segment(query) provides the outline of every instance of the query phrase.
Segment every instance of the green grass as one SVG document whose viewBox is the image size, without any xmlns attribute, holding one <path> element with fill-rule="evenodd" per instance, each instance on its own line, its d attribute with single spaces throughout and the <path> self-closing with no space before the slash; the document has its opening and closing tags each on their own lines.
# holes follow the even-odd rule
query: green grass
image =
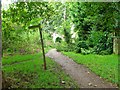
<svg viewBox="0 0 120 90">
<path fill-rule="evenodd" d="M 72 80 L 69 75 L 65 74 L 65 73 L 61 68 L 61 66 L 55 63 L 55 62 L 48 58 L 46 58 L 47 62 L 47 68 L 46 72 L 43 68 L 43 65 L 42 54 L 37 54 L 33 55 L 20 55 L 4 58 L 3 57 L 2 63 L 4 63 L 3 68 L 2 66 L 3 73 L 4 71 L 4 76 L 8 82 L 6 83 L 6 87 L 15 88 L 63 88 L 78 87 L 75 81 Z M 65 84 L 64 84 L 60 82 L 65 81 Z M 16 62 L 20 62 L 16 64 L 13 63 Z M 26 61 L 27 60 L 29 61 Z"/>
<path fill-rule="evenodd" d="M 118 84 L 118 56 L 116 55 L 102 55 L 104 56 L 100 55 L 95 55 L 91 54 L 87 55 L 77 54 L 73 52 L 62 52 L 63 54 L 68 56 L 73 59 L 73 60 L 79 64 L 82 64 L 89 68 L 89 69 L 101 77 L 107 80 L 108 81 L 112 82 L 113 83 Z"/>
<path fill-rule="evenodd" d="M 11 56 L 7 56 L 2 58 L 2 65 L 8 65 L 13 64 L 19 62 L 25 61 L 32 60 L 36 57 L 37 53 L 36 55 L 30 54 L 32 55 L 19 55 Z M 39 54 L 38 53 L 38 55 L 39 55 Z"/>
</svg>

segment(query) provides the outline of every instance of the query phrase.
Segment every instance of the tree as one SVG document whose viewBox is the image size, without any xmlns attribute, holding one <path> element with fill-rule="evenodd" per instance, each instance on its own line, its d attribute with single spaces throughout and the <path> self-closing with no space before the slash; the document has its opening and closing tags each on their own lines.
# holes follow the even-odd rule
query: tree
<svg viewBox="0 0 120 90">
<path fill-rule="evenodd" d="M 1 26 L 2 28 L 1 23 L 1 13 L 0 15 L 0 89 L 2 89 L 2 68 L 1 70 L 2 64 L 2 59 L 1 61 L 2 57 L 2 33 Z M 1 0 L 0 2 L 0 14 L 1 12 Z"/>
<path fill-rule="evenodd" d="M 70 35 L 71 29 L 71 24 L 74 24 L 75 26 L 75 30 L 73 31 L 77 32 L 78 36 L 78 40 L 76 40 L 75 45 L 76 43 L 79 44 L 75 46 L 78 46 L 82 42 L 88 44 L 87 46 L 94 49 L 99 48 L 99 54 L 102 50 L 106 50 L 109 49 L 108 52 L 112 53 L 113 45 L 112 47 L 113 41 L 112 43 L 113 37 L 113 32 L 119 31 L 117 30 L 116 29 L 116 23 L 118 20 L 118 18 L 115 18 L 119 16 L 119 11 L 118 7 L 119 7 L 118 3 L 108 3 L 110 2 L 102 3 L 104 2 L 98 3 L 94 3 L 88 2 L 84 3 L 78 2 L 65 2 L 64 4 L 59 2 L 54 2 L 50 3 L 46 2 L 16 2 L 18 3 L 13 3 L 7 11 L 3 10 L 2 13 L 3 11 L 3 43 L 4 49 L 8 48 L 9 46 L 11 47 L 13 43 L 16 43 L 13 41 L 20 41 L 21 37 L 21 33 L 27 33 L 27 35 L 28 39 L 25 41 L 29 41 L 30 40 L 29 35 L 29 33 L 32 33 L 34 31 L 30 31 L 28 28 L 31 24 L 38 23 L 41 21 L 42 29 L 47 32 L 49 33 L 50 31 L 53 32 L 55 31 L 59 33 L 64 35 L 65 40 L 68 44 L 71 43 L 71 33 Z M 42 18 L 42 20 L 38 20 L 41 18 Z M 21 30 L 18 29 L 21 28 Z M 15 28 L 18 27 L 20 28 Z M 7 29 L 9 28 L 10 30 Z M 19 31 L 20 33 L 17 32 Z M 98 35 L 100 34 L 101 36 Z"/>
<path fill-rule="evenodd" d="M 41 23 L 43 27 L 42 27 L 43 29 L 45 25 L 47 20 L 49 20 L 50 16 L 55 12 L 53 12 L 51 4 L 50 4 L 46 2 L 18 2 L 11 4 L 8 10 L 2 10 L 2 14 L 3 24 L 2 22 L 3 29 L 2 31 L 3 35 L 3 39 L 2 37 L 3 43 L 3 50 L 12 51 L 10 52 L 15 51 L 15 46 L 13 45 L 17 44 L 17 47 L 22 44 L 19 43 L 23 43 L 22 41 L 28 42 L 30 40 L 29 35 L 29 33 L 34 32 L 34 30 L 32 31 L 28 29 L 28 26 L 30 26 L 30 24 L 36 23 L 36 19 L 37 20 L 37 24 L 40 23 L 40 20 L 38 19 L 42 18 Z M 25 37 L 24 39 L 23 34 L 25 35 L 25 34 L 27 35 L 27 39 L 25 41 Z"/>
<path fill-rule="evenodd" d="M 75 24 L 75 28 L 78 32 L 79 40 L 77 41 L 86 41 L 86 44 L 90 39 L 89 43 L 88 44 L 92 42 L 95 42 L 90 40 L 91 36 L 90 38 L 90 36 L 94 33 L 91 32 L 95 31 L 93 32 L 99 32 L 99 31 L 103 33 L 103 36 L 104 38 L 100 40 L 104 40 L 104 42 L 99 41 L 98 44 L 102 43 L 102 45 L 98 46 L 96 46 L 97 44 L 93 46 L 94 45 L 89 45 L 94 47 L 101 48 L 100 53 L 102 49 L 103 50 L 108 50 L 106 49 L 110 48 L 110 53 L 112 53 L 112 51 L 111 51 L 113 47 L 112 46 L 113 43 L 111 44 L 113 37 L 112 37 L 113 35 L 115 23 L 116 22 L 115 20 L 117 16 L 114 15 L 116 12 L 117 14 L 116 10 L 117 6 L 116 4 L 118 3 L 108 3 L 110 2 L 102 3 L 104 2 L 100 3 L 93 3 L 89 2 L 85 3 L 75 2 L 77 3 L 70 4 L 71 16 L 72 19 L 74 24 Z M 119 16 L 118 13 L 117 15 Z M 102 47 L 104 47 L 103 49 Z M 114 11 L 114 14 L 113 13 Z M 94 39 L 95 41 L 95 38 Z M 107 41 L 109 42 L 106 42 Z"/>
</svg>

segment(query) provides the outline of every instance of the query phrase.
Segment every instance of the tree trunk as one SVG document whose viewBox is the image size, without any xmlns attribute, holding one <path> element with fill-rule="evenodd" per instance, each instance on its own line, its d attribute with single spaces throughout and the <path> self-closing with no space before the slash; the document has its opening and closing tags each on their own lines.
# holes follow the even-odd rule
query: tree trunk
<svg viewBox="0 0 120 90">
<path fill-rule="evenodd" d="M 119 27 L 120 23 L 120 19 L 119 12 L 120 14 L 119 8 L 119 4 L 117 2 L 115 7 L 116 7 L 115 21 L 115 28 L 114 35 L 115 37 L 113 43 L 113 53 L 116 54 L 120 54 L 120 25 Z"/>
<path fill-rule="evenodd" d="M 2 68 L 1 70 L 2 63 L 2 59 L 1 61 L 2 55 L 2 36 L 1 23 L 1 0 L 0 1 L 0 90 L 2 89 Z"/>
<path fill-rule="evenodd" d="M 116 54 L 120 54 L 120 38 L 115 37 L 113 41 L 113 53 Z"/>
</svg>

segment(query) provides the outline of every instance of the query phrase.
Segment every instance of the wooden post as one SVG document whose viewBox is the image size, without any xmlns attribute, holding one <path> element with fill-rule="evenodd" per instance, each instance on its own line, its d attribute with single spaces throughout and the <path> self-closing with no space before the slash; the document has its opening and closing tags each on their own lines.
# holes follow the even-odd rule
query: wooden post
<svg viewBox="0 0 120 90">
<path fill-rule="evenodd" d="M 44 66 L 44 70 L 48 69 L 46 67 L 46 62 L 44 49 L 44 45 L 43 40 L 42 33 L 41 29 L 42 30 L 39 24 L 37 25 L 27 27 L 30 29 L 37 28 L 39 28 L 40 37 L 41 41 L 42 48 L 43 56 Z"/>
<path fill-rule="evenodd" d="M 39 30 L 40 36 L 42 47 L 43 54 L 44 66 L 44 70 L 46 70 L 46 62 L 45 58 L 44 45 L 42 35 L 42 31 L 40 30 L 42 30 L 39 24 Z"/>
</svg>

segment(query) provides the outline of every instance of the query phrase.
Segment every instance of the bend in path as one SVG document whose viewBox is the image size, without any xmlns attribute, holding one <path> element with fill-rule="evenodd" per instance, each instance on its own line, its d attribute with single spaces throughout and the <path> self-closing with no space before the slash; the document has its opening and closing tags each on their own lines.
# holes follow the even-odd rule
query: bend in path
<svg viewBox="0 0 120 90">
<path fill-rule="evenodd" d="M 81 89 L 82 88 L 116 88 L 116 86 L 111 83 L 105 81 L 101 78 L 92 72 L 87 68 L 82 65 L 76 63 L 71 59 L 66 56 L 62 55 L 61 53 L 56 51 L 56 49 L 53 49 L 49 51 L 46 55 L 46 56 L 51 58 L 57 62 L 59 64 L 60 64 L 65 71 L 65 72 L 69 74 L 73 79 L 74 80 L 77 82 Z"/>
</svg>

